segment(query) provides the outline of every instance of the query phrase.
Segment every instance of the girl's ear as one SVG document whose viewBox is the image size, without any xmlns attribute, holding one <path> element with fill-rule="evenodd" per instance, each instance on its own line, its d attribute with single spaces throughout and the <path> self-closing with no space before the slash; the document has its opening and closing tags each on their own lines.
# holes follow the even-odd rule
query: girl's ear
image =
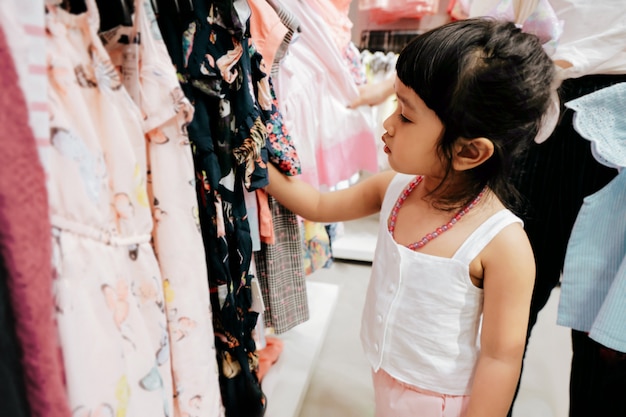
<svg viewBox="0 0 626 417">
<path fill-rule="evenodd" d="M 493 155 L 494 151 L 494 144 L 490 139 L 483 137 L 469 139 L 459 138 L 455 144 L 454 155 L 452 163 L 454 169 L 458 171 L 462 171 L 471 169 L 483 163 Z"/>
</svg>

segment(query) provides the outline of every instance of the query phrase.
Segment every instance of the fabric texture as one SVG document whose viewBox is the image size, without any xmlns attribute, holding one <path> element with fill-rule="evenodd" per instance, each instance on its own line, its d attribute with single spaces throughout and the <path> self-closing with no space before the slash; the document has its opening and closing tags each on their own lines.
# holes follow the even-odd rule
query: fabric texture
<svg viewBox="0 0 626 417">
<path fill-rule="evenodd" d="M 585 197 L 594 193 L 601 189 L 615 177 L 617 170 L 605 166 L 596 161 L 590 150 L 590 142 L 580 136 L 573 126 L 573 110 L 563 108 L 561 118 L 550 138 L 541 144 L 533 144 L 516 164 L 512 181 L 526 201 L 526 208 L 522 216 L 535 258 L 537 272 L 531 302 L 527 342 L 540 311 L 546 304 L 554 288 L 560 281 L 568 241 L 577 215 Z M 606 87 L 626 80 L 626 75 L 591 75 L 579 78 L 565 80 L 559 89 L 559 94 L 563 103 Z"/>
<path fill-rule="evenodd" d="M 18 76 L 20 85 L 28 106 L 28 120 L 37 144 L 41 159 L 44 166 L 47 160 L 46 156 L 50 149 L 49 126 L 49 119 L 46 94 L 47 86 L 45 45 L 44 8 L 41 0 L 5 0 L 0 3 L 0 23 L 4 30 Z"/>
<path fill-rule="evenodd" d="M 372 372 L 375 397 L 375 417 L 414 417 L 417 409 L 420 417 L 461 417 L 465 415 L 469 401 L 470 396 L 459 396 L 447 395 L 419 389 L 410 385 L 398 381 L 382 370 Z"/>
<path fill-rule="evenodd" d="M 388 229 L 387 220 L 398 198 L 414 176 L 397 174 L 388 186 L 380 213 L 381 218 L 376 249 L 366 298 L 361 331 L 361 339 L 366 356 L 374 371 L 382 369 L 396 379 L 423 389 L 449 395 L 469 395 L 476 364 L 480 353 L 479 334 L 483 303 L 483 290 L 472 283 L 469 274 L 469 264 L 503 228 L 522 221 L 505 208 L 494 214 L 472 232 L 451 258 L 443 258 L 412 250 L 396 243 Z"/>
<path fill-rule="evenodd" d="M 621 169 L 620 174 L 601 190 L 585 198 L 572 230 L 565 258 L 557 323 L 580 331 L 589 332 L 590 337 L 603 345 L 622 352 L 626 352 L 626 333 L 624 325 L 626 317 L 626 246 L 623 241 L 626 236 L 626 192 L 626 172 L 622 169 L 626 164 L 626 125 L 622 120 L 626 90 L 626 83 L 619 83 L 566 103 L 567 107 L 575 110 L 574 127 L 580 135 L 592 143 L 591 149 L 595 159 L 607 166 Z"/>
<path fill-rule="evenodd" d="M 542 144 L 533 144 L 522 158 L 517 162 L 512 181 L 527 201 L 527 207 L 522 216 L 535 256 L 537 271 L 530 314 L 529 333 L 536 321 L 538 313 L 546 303 L 554 287 L 559 283 L 568 241 L 577 215 L 585 197 L 598 191 L 611 181 L 617 174 L 617 170 L 604 166 L 596 161 L 590 151 L 590 142 L 580 136 L 573 126 L 573 110 L 565 109 L 562 113 L 562 118 L 550 138 Z M 565 80 L 559 90 L 562 102 L 567 102 L 603 88 L 626 80 L 626 76 L 608 76 L 596 75 L 575 79 Z"/>
<path fill-rule="evenodd" d="M 605 1 L 599 2 L 591 0 L 548 0 L 549 4 L 554 11 L 557 21 L 564 21 L 562 33 L 558 41 L 556 50 L 552 58 L 556 60 L 566 61 L 572 65 L 559 73 L 560 79 L 577 78 L 588 75 L 614 75 L 626 73 L 626 52 L 623 47 L 622 39 L 626 37 L 626 8 L 624 3 L 618 0 Z M 488 15 L 500 3 L 508 3 L 510 0 L 473 0 L 470 9 L 470 17 Z M 527 2 L 518 0 L 523 5 Z"/>
<path fill-rule="evenodd" d="M 567 249 L 564 264 L 557 324 L 588 333 L 592 339 L 605 346 L 626 353 L 626 191 L 626 171 L 622 171 L 618 176 L 601 190 L 585 198 L 572 230 Z"/>
<path fill-rule="evenodd" d="M 281 22 L 288 30 L 277 50 L 272 63 L 271 64 L 271 75 L 274 79 L 278 74 L 281 62 L 287 53 L 290 45 L 296 33 L 301 31 L 300 24 L 297 18 L 290 10 L 285 7 L 285 5 L 273 0 L 269 0 L 268 2 L 276 12 Z"/>
<path fill-rule="evenodd" d="M 300 22 L 302 31 L 289 47 L 289 54 L 282 60 L 278 76 L 273 79 L 279 108 L 283 110 L 284 122 L 292 137 L 302 165 L 302 179 L 316 187 L 334 187 L 340 182 L 348 179 L 361 170 L 377 172 L 376 148 L 371 118 L 371 111 L 365 106 L 348 110 L 347 105 L 358 96 L 358 89 L 344 57 L 336 46 L 329 32 L 328 25 L 311 5 L 295 0 L 283 1 Z"/>
<path fill-rule="evenodd" d="M 195 108 L 194 117 L 188 127 L 193 152 L 200 223 L 206 254 L 221 391 L 227 416 L 254 417 L 264 415 L 266 400 L 255 374 L 258 364 L 255 341 L 252 336 L 259 314 L 251 309 L 251 272 L 252 244 L 243 189 L 254 190 L 267 185 L 267 132 L 263 112 L 271 110 L 269 83 L 262 82 L 266 75 L 262 70 L 262 58 L 250 43 L 248 20 L 251 11 L 245 1 L 238 0 L 234 2 L 196 2 L 192 15 L 180 14 L 176 11 L 159 10 L 159 25 L 165 37 L 169 53 L 177 69 L 181 87 Z"/>
<path fill-rule="evenodd" d="M 265 0 L 248 0 L 252 12 L 250 24 L 250 30 L 252 38 L 256 45 L 258 51 L 263 57 L 266 63 L 271 66 L 282 43 L 289 30 L 282 22 L 275 9 Z"/>
<path fill-rule="evenodd" d="M 46 28 L 52 151 L 48 171 L 51 221 L 53 233 L 53 263 L 56 276 L 54 287 L 56 314 L 64 361 L 70 406 L 75 415 L 101 414 L 164 417 L 172 415 L 174 395 L 162 276 L 151 244 L 153 223 L 147 188 L 146 146 L 142 126 L 142 117 L 97 35 L 98 17 L 95 2 L 89 0 L 87 13 L 72 15 L 55 6 L 48 6 Z"/>
<path fill-rule="evenodd" d="M 369 20 L 378 24 L 389 24 L 404 19 L 419 19 L 425 16 L 437 13 L 439 6 L 439 0 L 410 0 L 406 1 L 396 0 L 359 0 L 359 9 L 368 11 Z"/>
<path fill-rule="evenodd" d="M 259 369 L 257 373 L 260 381 L 267 373 L 270 369 L 279 359 L 284 347 L 284 343 L 281 339 L 274 337 L 266 337 L 266 344 L 264 348 L 258 351 L 259 359 Z"/>
<path fill-rule="evenodd" d="M 150 1 L 135 1 L 134 27 L 120 27 L 103 35 L 108 41 L 105 46 L 125 82 L 126 90 L 135 92 L 133 99 L 142 110 L 148 160 L 147 171 L 147 189 L 154 222 L 152 242 L 163 278 L 165 309 L 167 315 L 174 388 L 174 416 L 180 416 L 196 414 L 215 417 L 224 415 L 219 385 L 216 352 L 214 344 L 207 269 L 198 215 L 192 154 L 186 127 L 192 120 L 194 109 L 180 88 L 176 73 L 160 34 Z M 126 39 L 135 39 L 139 44 L 129 45 Z M 129 49 L 134 47 L 137 53 L 129 57 Z"/>
<path fill-rule="evenodd" d="M 30 416 L 28 400 L 26 396 L 26 388 L 24 378 L 24 371 L 21 359 L 22 353 L 15 331 L 16 324 L 12 309 L 12 305 L 7 285 L 7 274 L 3 259 L 0 256 L 0 380 L 3 382 L 0 385 L 0 398 L 3 413 L 12 417 L 26 417 Z"/>
<path fill-rule="evenodd" d="M 626 82 L 607 87 L 566 103 L 565 106 L 576 112 L 573 121 L 575 130 L 583 137 L 591 142 L 591 150 L 595 159 L 602 164 L 612 168 L 621 168 L 626 167 L 626 117 Z"/>
<path fill-rule="evenodd" d="M 269 83 L 272 100 L 271 110 L 265 113 L 267 133 L 268 136 L 266 145 L 268 149 L 269 156 L 269 160 L 276 165 L 278 170 L 289 176 L 301 175 L 301 162 L 294 144 L 288 129 L 285 124 L 283 113 L 279 108 L 279 106 L 271 78 Z"/>
<path fill-rule="evenodd" d="M 573 353 L 572 360 L 569 396 L 569 417 L 608 416 L 626 416 L 626 398 L 623 394 L 626 387 L 626 353 L 613 350 L 591 339 L 587 333 L 572 330 L 572 347 Z"/>
<path fill-rule="evenodd" d="M 301 220 L 301 233 L 303 237 L 302 249 L 304 258 L 304 266 L 305 274 L 309 275 L 321 268 L 331 267 L 332 261 L 332 253 L 331 240 L 325 225 L 322 223 L 314 222 L 307 220 Z"/>
<path fill-rule="evenodd" d="M 0 87 L 2 91 L 0 102 L 0 122 L 3 127 L 0 136 L 3 150 L 0 154 L 0 244 L 0 254 L 6 266 L 6 283 L 13 310 L 12 315 L 20 351 L 30 415 L 37 417 L 66 417 L 70 414 L 63 376 L 63 368 L 59 352 L 59 342 L 54 315 L 54 305 L 52 295 L 52 259 L 49 211 L 44 171 L 40 162 L 34 135 L 29 126 L 29 111 L 20 87 L 18 76 L 4 32 L 0 29 Z"/>
<path fill-rule="evenodd" d="M 302 245 L 302 237 L 297 216 L 283 206 L 270 196 L 269 203 L 274 226 L 275 244 L 261 244 L 261 251 L 253 253 L 266 309 L 264 315 L 266 327 L 273 328 L 275 334 L 281 334 L 302 323 L 309 319 L 309 313 Z"/>
<path fill-rule="evenodd" d="M 626 37 L 626 6 L 623 2 L 614 0 L 598 2 L 591 0 L 549 0 L 556 13 L 557 18 L 565 22 L 556 53 L 551 57 L 555 60 L 564 60 L 571 63 L 571 67 L 564 70 L 560 75 L 561 79 L 578 78 L 585 75 L 600 74 L 626 74 L 626 51 L 623 46 L 622 40 Z"/>
</svg>

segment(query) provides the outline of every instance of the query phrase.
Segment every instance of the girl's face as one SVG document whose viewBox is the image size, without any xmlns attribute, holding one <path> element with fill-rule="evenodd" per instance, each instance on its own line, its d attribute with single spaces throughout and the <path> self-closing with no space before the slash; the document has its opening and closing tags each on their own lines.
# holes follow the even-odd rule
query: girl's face
<svg viewBox="0 0 626 417">
<path fill-rule="evenodd" d="M 438 178 L 444 176 L 444 164 L 437 150 L 437 145 L 444 131 L 444 126 L 433 110 L 429 108 L 415 92 L 396 78 L 395 89 L 398 103 L 395 112 L 384 121 L 383 127 L 386 131 L 382 138 L 391 168 L 397 172 L 415 175 L 419 174 L 432 178 Z"/>
</svg>

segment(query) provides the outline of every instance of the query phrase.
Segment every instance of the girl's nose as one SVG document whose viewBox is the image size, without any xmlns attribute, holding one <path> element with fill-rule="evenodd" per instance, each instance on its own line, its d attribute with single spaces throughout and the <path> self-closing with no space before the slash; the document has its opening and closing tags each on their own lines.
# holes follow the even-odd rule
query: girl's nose
<svg viewBox="0 0 626 417">
<path fill-rule="evenodd" d="M 393 115 L 385 119 L 383 123 L 383 127 L 389 136 L 393 136 L 394 134 L 394 129 L 393 125 L 392 120 L 391 121 Z"/>
</svg>

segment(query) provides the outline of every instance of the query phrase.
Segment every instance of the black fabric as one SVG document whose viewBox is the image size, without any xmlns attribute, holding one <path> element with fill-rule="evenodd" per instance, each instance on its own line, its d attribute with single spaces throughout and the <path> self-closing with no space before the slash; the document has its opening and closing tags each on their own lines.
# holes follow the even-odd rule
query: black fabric
<svg viewBox="0 0 626 417">
<path fill-rule="evenodd" d="M 195 108 L 194 118 L 188 127 L 189 137 L 192 144 L 201 227 L 208 267 L 216 351 L 220 372 L 220 386 L 227 417 L 260 417 L 265 413 L 266 402 L 257 377 L 258 361 L 255 354 L 256 348 L 252 333 L 258 318 L 258 313 L 250 311 L 252 301 L 250 268 L 252 253 L 252 243 L 244 196 L 244 182 L 250 191 L 267 185 L 267 152 L 264 148 L 267 134 L 255 96 L 253 82 L 263 75 L 254 73 L 258 59 L 249 44 L 248 22 L 240 22 L 232 1 L 194 1 L 193 12 L 178 12 L 170 1 L 159 1 L 157 21 L 181 82 L 181 87 Z M 242 51 L 240 56 L 236 53 L 240 47 Z"/>
<path fill-rule="evenodd" d="M 21 358 L 22 354 L 15 332 L 15 326 L 7 284 L 7 272 L 4 265 L 4 261 L 0 256 L 0 415 L 4 416 L 19 417 L 26 417 L 30 416 L 26 392 Z"/>
<path fill-rule="evenodd" d="M 622 417 L 626 416 L 626 353 L 613 350 L 602 345 L 591 339 L 587 333 L 572 330 L 572 346 L 573 352 L 570 383 L 570 417 L 580 417 L 601 416 Z"/>
<path fill-rule="evenodd" d="M 562 107 L 561 119 L 552 135 L 543 144 L 534 144 L 517 166 L 513 180 L 517 188 L 525 199 L 527 208 L 526 212 L 520 214 L 534 252 L 536 263 L 536 278 L 532 298 L 526 345 L 536 322 L 538 314 L 547 302 L 553 289 L 558 285 L 563 266 L 567 245 L 574 222 L 585 197 L 601 189 L 616 176 L 617 170 L 601 165 L 593 158 L 589 141 L 581 137 L 573 128 L 573 110 Z M 562 104 L 600 89 L 626 80 L 626 75 L 592 75 L 580 78 L 565 80 L 559 91 Z"/>
<path fill-rule="evenodd" d="M 132 26 L 133 24 L 132 15 L 134 10 L 134 5 L 132 0 L 95 0 L 98 8 L 98 15 L 100 19 L 100 26 L 99 31 L 104 32 L 120 26 Z"/>
</svg>

